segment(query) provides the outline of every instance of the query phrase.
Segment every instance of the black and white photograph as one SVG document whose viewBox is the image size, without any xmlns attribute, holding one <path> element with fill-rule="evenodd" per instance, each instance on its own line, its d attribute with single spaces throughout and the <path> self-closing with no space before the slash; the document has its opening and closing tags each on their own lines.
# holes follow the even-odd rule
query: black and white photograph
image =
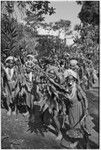
<svg viewBox="0 0 101 150">
<path fill-rule="evenodd" d="M 44 0 L 40 1 L 36 0 L 25 1 L 1 0 L 0 2 L 1 8 L 0 12 L 1 20 L 1 110 L 1 149 L 78 149 L 100 149 L 100 0 L 96 1 L 86 0 L 81 1 L 71 0 Z"/>
</svg>

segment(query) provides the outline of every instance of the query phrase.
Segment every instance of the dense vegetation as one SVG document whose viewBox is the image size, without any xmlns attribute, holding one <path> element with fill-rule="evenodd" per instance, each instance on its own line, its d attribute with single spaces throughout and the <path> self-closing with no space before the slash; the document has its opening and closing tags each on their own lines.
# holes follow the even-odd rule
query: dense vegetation
<svg viewBox="0 0 101 150">
<path fill-rule="evenodd" d="M 65 93 L 66 93 L 65 89 L 61 84 L 62 74 L 65 69 L 69 68 L 69 63 L 71 59 L 76 59 L 78 62 L 78 66 L 77 70 L 80 78 L 80 83 L 83 89 L 85 90 L 90 88 L 94 82 L 94 75 L 97 74 L 98 76 L 99 68 L 99 2 L 91 2 L 78 2 L 82 7 L 79 17 L 81 21 L 81 25 L 76 25 L 74 30 L 80 34 L 74 38 L 74 44 L 70 46 L 67 45 L 66 40 L 67 35 L 71 35 L 73 31 L 71 31 L 71 21 L 62 19 L 54 23 L 47 24 L 44 20 L 46 14 L 52 15 L 56 10 L 50 6 L 50 2 L 42 1 L 28 1 L 24 2 L 20 1 L 2 1 L 1 4 L 1 50 L 2 72 L 2 97 L 4 93 L 4 88 L 9 87 L 8 83 L 7 78 L 3 69 L 5 60 L 9 56 L 13 56 L 19 59 L 17 63 L 16 62 L 17 73 L 15 76 L 15 88 L 11 91 L 9 90 L 10 95 L 15 89 L 15 95 L 13 95 L 14 101 L 18 107 L 22 108 L 22 104 L 27 106 L 30 110 L 29 125 L 31 130 L 37 132 L 36 127 L 35 129 L 36 123 L 39 127 L 38 130 L 43 129 L 43 128 L 39 126 L 44 124 L 40 123 L 40 115 L 38 116 L 39 118 L 35 118 L 36 109 L 34 108 L 34 104 L 41 108 L 41 116 L 49 108 L 49 113 L 53 115 L 53 106 L 58 113 L 59 111 L 63 112 L 62 117 L 65 113 L 66 107 L 62 100 L 63 98 L 66 99 Z M 37 61 L 31 68 L 27 68 L 27 72 L 23 66 L 26 61 L 27 54 L 35 55 Z M 24 15 L 23 22 L 22 25 L 15 16 L 16 11 L 15 7 Z M 34 79 L 31 84 L 29 84 L 25 75 L 30 71 L 33 73 Z M 39 35 L 38 30 L 42 28 L 49 33 L 46 35 Z M 50 35 L 50 31 L 58 32 L 58 36 Z M 60 37 L 63 32 L 65 38 L 61 39 Z M 50 120 L 45 120 L 45 117 L 44 120 L 48 125 L 50 122 Z M 2 99 L 2 107 L 4 107 L 4 97 Z M 32 125 L 36 122 L 35 126 Z M 26 96 L 26 101 L 24 100 Z M 21 112 L 21 109 L 18 111 Z"/>
</svg>

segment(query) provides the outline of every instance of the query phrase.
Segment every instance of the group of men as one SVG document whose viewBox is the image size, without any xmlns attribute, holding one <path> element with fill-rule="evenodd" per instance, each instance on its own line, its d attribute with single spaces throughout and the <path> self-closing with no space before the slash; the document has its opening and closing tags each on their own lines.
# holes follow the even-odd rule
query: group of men
<svg viewBox="0 0 101 150">
<path fill-rule="evenodd" d="M 7 100 L 3 100 L 2 103 L 4 104 L 4 108 L 6 106 L 8 116 L 9 114 L 10 116 L 12 111 L 11 107 L 11 104 L 14 104 L 15 100 L 14 99 L 19 91 L 20 91 L 18 84 L 18 82 L 23 84 L 25 78 L 24 78 L 25 76 L 27 81 L 28 80 L 31 86 L 32 78 L 32 72 L 28 66 L 34 65 L 36 61 L 36 60 L 33 55 L 28 55 L 26 59 L 24 64 L 21 63 L 21 60 L 16 58 L 12 56 L 10 56 L 6 59 L 4 63 L 2 63 L 1 68 L 2 73 L 1 75 L 2 79 L 1 77 L 2 89 L 2 96 Z M 12 107 L 15 107 L 13 110 L 13 114 L 16 114 L 16 110 L 15 110 L 16 108 L 15 106 Z M 30 89 L 30 86 L 29 87 Z"/>
<path fill-rule="evenodd" d="M 33 68 L 38 65 L 37 60 L 33 55 L 27 55 L 26 59 L 25 60 L 23 65 L 20 61 L 21 60 L 11 56 L 10 56 L 6 59 L 4 64 L 2 64 L 2 81 L 3 95 L 6 99 L 5 101 L 3 98 L 3 106 L 6 106 L 8 116 L 12 114 L 10 113 L 16 114 L 17 110 L 17 108 L 16 104 L 19 104 L 20 102 L 18 99 L 17 94 L 19 90 L 20 92 L 19 98 L 20 96 L 21 98 L 21 92 L 20 85 L 24 92 L 26 93 L 25 88 L 26 90 L 26 87 L 24 83 L 25 82 L 29 83 L 27 90 L 27 92 L 25 98 L 23 94 L 24 99 L 28 99 L 27 100 L 27 106 L 25 100 L 22 102 L 26 107 L 26 111 L 22 114 L 26 115 L 28 114 L 30 110 L 28 109 L 32 106 L 33 101 L 30 100 L 36 97 L 31 92 L 31 91 L 33 84 L 33 80 L 38 80 L 37 74 L 35 75 L 34 76 L 32 67 Z M 88 122 L 88 103 L 85 92 L 82 89 L 80 85 L 80 79 L 78 71 L 79 71 L 78 61 L 75 59 L 71 59 L 70 61 L 69 68 L 64 70 L 62 73 L 61 80 L 60 78 L 61 82 L 60 83 L 64 86 L 67 98 L 70 103 L 70 106 L 68 110 L 68 121 L 70 128 L 67 132 L 66 134 L 70 137 L 76 139 L 82 138 L 84 131 L 89 134 L 94 126 L 90 118 Z M 58 119 L 58 114 L 54 112 L 54 121 L 55 121 L 58 134 L 57 139 L 62 139 L 61 125 Z M 74 144 L 75 147 L 78 143 L 77 139 L 75 143 L 68 143 L 70 148 Z M 87 127 L 87 123 L 92 125 L 89 127 Z M 17 64 L 18 64 L 20 63 L 20 69 Z M 51 70 L 50 72 L 50 78 L 51 76 Z M 19 85 L 18 87 L 18 83 L 19 81 Z M 36 85 L 37 91 L 38 89 Z M 4 104 L 6 101 L 6 105 Z M 40 72 L 36 72 L 39 73 L 40 75 Z M 20 83 L 23 82 L 22 84 Z"/>
</svg>

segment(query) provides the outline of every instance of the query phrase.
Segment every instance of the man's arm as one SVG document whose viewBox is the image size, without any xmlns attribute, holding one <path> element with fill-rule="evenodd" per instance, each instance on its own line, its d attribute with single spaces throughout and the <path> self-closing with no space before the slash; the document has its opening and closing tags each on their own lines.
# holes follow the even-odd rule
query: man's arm
<svg viewBox="0 0 101 150">
<path fill-rule="evenodd" d="M 77 87 L 78 93 L 79 91 L 80 96 L 82 99 L 84 103 L 85 107 L 85 109 L 88 109 L 88 100 L 86 96 L 86 94 L 82 89 L 79 84 Z"/>
</svg>

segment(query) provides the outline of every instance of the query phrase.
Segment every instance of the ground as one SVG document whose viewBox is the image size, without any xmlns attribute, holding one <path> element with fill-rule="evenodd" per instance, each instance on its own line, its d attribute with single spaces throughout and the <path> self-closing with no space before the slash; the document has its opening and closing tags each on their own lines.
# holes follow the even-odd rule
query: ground
<svg viewBox="0 0 101 150">
<path fill-rule="evenodd" d="M 33 132 L 34 133 L 30 133 L 30 131 L 28 131 L 27 120 L 28 119 L 24 117 L 20 114 L 16 117 L 12 115 L 11 117 L 8 117 L 5 110 L 1 110 L 1 140 L 2 140 L 1 144 L 1 148 L 4 149 L 61 149 L 66 148 L 62 146 L 59 141 L 56 141 L 56 135 L 49 131 L 43 136 L 41 134 L 37 135 Z M 89 102 L 89 111 L 93 118 L 94 118 L 93 121 L 95 124 L 95 128 L 94 126 L 95 131 L 94 132 L 93 137 L 90 137 L 90 145 L 92 149 L 99 148 L 99 127 L 99 98 L 98 87 L 94 87 L 94 88 L 88 91 L 87 90 L 87 95 Z"/>
</svg>

